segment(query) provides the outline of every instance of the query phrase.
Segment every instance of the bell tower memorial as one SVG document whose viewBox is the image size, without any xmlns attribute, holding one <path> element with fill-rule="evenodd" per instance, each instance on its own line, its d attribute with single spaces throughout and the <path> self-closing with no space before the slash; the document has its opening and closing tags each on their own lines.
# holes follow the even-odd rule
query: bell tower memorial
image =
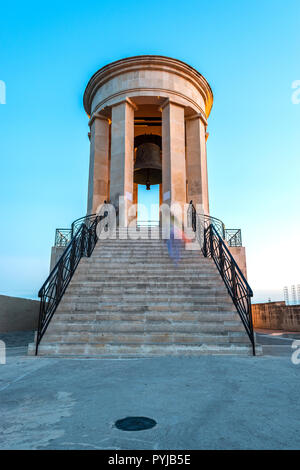
<svg viewBox="0 0 300 470">
<path fill-rule="evenodd" d="M 247 281 L 246 260 L 240 229 L 227 229 L 222 221 L 210 215 L 209 206 L 207 164 L 207 121 L 213 104 L 213 94 L 207 81 L 197 70 L 178 60 L 160 56 L 145 55 L 116 61 L 102 68 L 92 76 L 84 93 L 84 108 L 89 117 L 90 156 L 87 213 L 73 222 L 70 229 L 57 228 L 52 253 L 50 274 L 38 292 L 41 299 L 38 330 L 35 344 L 30 345 L 29 353 L 49 355 L 97 355 L 110 357 L 219 354 L 256 354 L 254 333 L 251 306 L 252 291 Z M 154 224 L 140 219 L 141 200 L 146 196 L 159 199 L 160 213 Z M 158 205 L 150 202 L 151 210 Z"/>
<path fill-rule="evenodd" d="M 114 62 L 102 68 L 91 77 L 84 94 L 84 107 L 90 119 L 90 165 L 87 214 L 95 213 L 105 200 L 118 206 L 120 196 L 125 200 L 125 220 L 131 204 L 138 202 L 137 184 L 144 184 L 148 190 L 152 184 L 160 184 L 160 203 L 179 203 L 182 207 L 192 199 L 199 213 L 209 214 L 206 144 L 207 134 L 206 130 L 208 117 L 212 108 L 213 96 L 210 86 L 204 77 L 192 67 L 178 60 L 161 56 L 147 55 L 128 58 Z"/>
</svg>

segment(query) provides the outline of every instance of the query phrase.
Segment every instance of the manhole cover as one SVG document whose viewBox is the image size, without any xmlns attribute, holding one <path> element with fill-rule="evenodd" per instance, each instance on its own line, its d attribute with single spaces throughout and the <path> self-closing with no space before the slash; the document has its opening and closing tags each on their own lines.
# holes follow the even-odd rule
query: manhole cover
<svg viewBox="0 0 300 470">
<path fill-rule="evenodd" d="M 149 429 L 153 427 L 157 424 L 156 421 L 150 418 L 144 417 L 126 417 L 126 418 L 115 421 L 115 425 L 118 429 L 126 431 L 137 431 Z"/>
</svg>

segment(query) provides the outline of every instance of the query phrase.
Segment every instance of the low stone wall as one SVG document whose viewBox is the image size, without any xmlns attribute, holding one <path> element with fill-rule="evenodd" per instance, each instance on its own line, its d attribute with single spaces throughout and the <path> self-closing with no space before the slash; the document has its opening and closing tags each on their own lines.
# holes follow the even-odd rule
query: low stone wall
<svg viewBox="0 0 300 470">
<path fill-rule="evenodd" d="M 266 303 L 252 304 L 252 312 L 254 328 L 271 329 L 290 331 L 300 331 L 300 305 L 288 306 L 285 305 L 285 302 L 270 302 Z"/>
<path fill-rule="evenodd" d="M 15 297 L 0 295 L 0 331 L 1 333 L 13 331 L 24 331 L 37 329 L 39 312 L 39 301 Z"/>
</svg>

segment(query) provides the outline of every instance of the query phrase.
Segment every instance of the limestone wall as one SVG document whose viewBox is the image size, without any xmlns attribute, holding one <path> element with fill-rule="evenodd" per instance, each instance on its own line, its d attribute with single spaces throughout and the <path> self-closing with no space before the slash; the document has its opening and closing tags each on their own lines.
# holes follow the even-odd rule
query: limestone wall
<svg viewBox="0 0 300 470">
<path fill-rule="evenodd" d="M 252 311 L 254 328 L 271 329 L 290 331 L 300 331 L 300 305 L 288 306 L 285 305 L 285 302 L 271 302 L 267 303 L 253 304 L 252 307 Z"/>
<path fill-rule="evenodd" d="M 37 329 L 39 312 L 39 301 L 15 297 L 0 295 L 0 331 L 1 333 L 13 331 L 20 331 L 33 330 Z"/>
<path fill-rule="evenodd" d="M 247 280 L 247 275 L 246 256 L 245 247 L 241 246 L 233 247 L 227 245 L 230 252 L 232 256 L 233 256 L 241 271 Z"/>
</svg>

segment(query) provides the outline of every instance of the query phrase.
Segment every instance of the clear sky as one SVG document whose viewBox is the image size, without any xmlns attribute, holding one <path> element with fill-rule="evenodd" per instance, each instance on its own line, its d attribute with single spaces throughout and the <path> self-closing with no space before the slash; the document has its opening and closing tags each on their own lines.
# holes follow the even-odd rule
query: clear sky
<svg viewBox="0 0 300 470">
<path fill-rule="evenodd" d="M 56 227 L 68 227 L 74 219 L 85 214 L 89 163 L 88 119 L 83 109 L 82 98 L 86 84 L 93 73 L 109 62 L 133 55 L 154 54 L 169 56 L 185 61 L 201 72 L 209 82 L 214 94 L 214 105 L 209 119 L 208 166 L 211 214 L 222 219 L 228 228 L 241 228 L 247 255 L 249 281 L 255 293 L 255 300 L 282 299 L 282 286 L 300 282 L 299 218 L 300 196 L 299 184 L 300 168 L 300 104 L 292 104 L 292 83 L 300 78 L 300 0 L 204 0 L 188 1 L 171 0 L 144 2 L 133 1 L 61 2 L 17 1 L 1 4 L 0 53 L 0 79 L 6 83 L 6 104 L 0 104 L 0 190 L 1 212 L 0 251 L 0 294 L 34 297 L 48 273 L 50 253 Z"/>
</svg>

